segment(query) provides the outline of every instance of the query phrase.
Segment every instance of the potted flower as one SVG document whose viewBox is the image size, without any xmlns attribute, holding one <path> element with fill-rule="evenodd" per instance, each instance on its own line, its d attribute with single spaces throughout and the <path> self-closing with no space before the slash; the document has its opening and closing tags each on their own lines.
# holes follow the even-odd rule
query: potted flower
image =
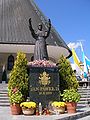
<svg viewBox="0 0 90 120">
<path fill-rule="evenodd" d="M 66 103 L 68 113 L 75 113 L 76 111 L 77 102 L 80 100 L 80 94 L 74 89 L 66 89 L 68 90 L 64 90 L 63 94 L 61 94 L 63 101 L 67 102 Z"/>
<path fill-rule="evenodd" d="M 21 114 L 22 108 L 21 110 L 20 104 L 24 99 L 22 94 L 19 90 L 18 88 L 11 88 L 13 89 L 9 89 L 8 92 L 9 99 L 10 103 L 11 109 L 12 114 L 15 115 Z"/>
<path fill-rule="evenodd" d="M 30 102 L 26 101 L 28 102 L 23 102 L 19 105 L 23 108 L 22 109 L 23 114 L 27 115 L 31 115 L 34 114 L 36 107 L 36 103 L 31 101 Z"/>
<path fill-rule="evenodd" d="M 67 103 L 63 102 L 54 101 L 53 103 L 52 101 L 52 106 L 54 111 L 58 111 L 60 113 L 64 113 L 65 112 L 65 108 L 66 104 Z"/>
</svg>

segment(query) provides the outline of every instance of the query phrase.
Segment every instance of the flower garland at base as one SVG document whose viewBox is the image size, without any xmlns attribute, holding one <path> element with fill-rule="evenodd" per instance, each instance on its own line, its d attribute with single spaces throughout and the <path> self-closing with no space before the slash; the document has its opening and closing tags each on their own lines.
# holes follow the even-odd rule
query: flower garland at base
<svg viewBox="0 0 90 120">
<path fill-rule="evenodd" d="M 56 64 L 47 60 L 35 60 L 32 62 L 28 62 L 28 66 L 29 65 L 33 67 L 56 67 Z"/>
</svg>

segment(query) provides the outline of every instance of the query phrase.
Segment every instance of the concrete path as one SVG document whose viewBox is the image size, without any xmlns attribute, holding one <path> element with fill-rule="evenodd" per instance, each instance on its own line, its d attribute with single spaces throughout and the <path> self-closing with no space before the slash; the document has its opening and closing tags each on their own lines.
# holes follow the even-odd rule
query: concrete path
<svg viewBox="0 0 90 120">
<path fill-rule="evenodd" d="M 11 115 L 10 107 L 0 107 L 0 120 L 75 120 L 79 118 L 86 117 L 84 116 L 90 115 L 90 107 L 86 107 L 81 110 L 78 110 L 77 113 L 73 114 L 66 114 L 68 113 L 57 115 L 48 115 L 34 116 L 36 115 L 32 116 L 18 115 Z"/>
</svg>

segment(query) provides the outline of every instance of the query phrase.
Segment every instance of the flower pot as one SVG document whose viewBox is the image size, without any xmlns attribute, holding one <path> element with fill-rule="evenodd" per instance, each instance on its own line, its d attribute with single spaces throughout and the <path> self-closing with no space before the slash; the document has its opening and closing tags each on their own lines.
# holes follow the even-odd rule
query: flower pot
<svg viewBox="0 0 90 120">
<path fill-rule="evenodd" d="M 62 114 L 65 113 L 65 107 L 61 107 L 58 109 L 60 111 L 58 112 Z"/>
<path fill-rule="evenodd" d="M 53 107 L 53 109 L 56 113 L 57 112 L 61 114 L 65 113 L 65 107 Z"/>
<path fill-rule="evenodd" d="M 22 108 L 22 111 L 24 115 L 33 115 L 35 111 L 35 108 Z"/>
<path fill-rule="evenodd" d="M 10 107 L 11 107 L 11 111 L 12 115 L 18 115 L 22 113 L 22 108 L 21 110 L 20 104 L 11 104 Z"/>
<path fill-rule="evenodd" d="M 76 113 L 76 109 L 77 103 L 73 102 L 67 102 L 66 104 L 67 108 L 67 112 L 70 113 Z"/>
</svg>

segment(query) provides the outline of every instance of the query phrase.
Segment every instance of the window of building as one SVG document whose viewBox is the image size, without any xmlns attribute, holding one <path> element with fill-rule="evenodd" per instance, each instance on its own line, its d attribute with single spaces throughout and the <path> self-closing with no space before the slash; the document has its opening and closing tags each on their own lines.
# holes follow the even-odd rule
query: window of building
<svg viewBox="0 0 90 120">
<path fill-rule="evenodd" d="M 8 58 L 7 70 L 12 70 L 12 69 L 14 65 L 14 56 L 12 55 L 11 54 Z"/>
</svg>

